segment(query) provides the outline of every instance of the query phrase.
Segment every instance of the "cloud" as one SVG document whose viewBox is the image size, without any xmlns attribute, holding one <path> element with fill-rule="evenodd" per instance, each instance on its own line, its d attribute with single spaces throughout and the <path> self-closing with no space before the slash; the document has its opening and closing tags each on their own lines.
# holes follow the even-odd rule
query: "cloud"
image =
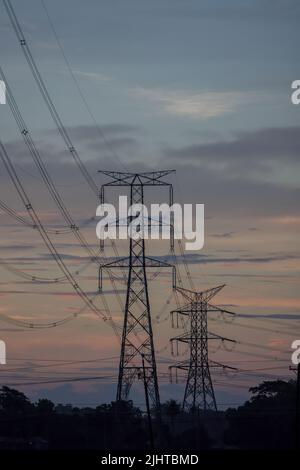
<svg viewBox="0 0 300 470">
<path fill-rule="evenodd" d="M 270 347 L 275 347 L 275 348 L 283 346 L 289 346 L 290 344 L 290 340 L 285 339 L 281 338 L 272 338 L 268 341 L 267 346 Z"/>
<path fill-rule="evenodd" d="M 172 91 L 160 89 L 154 89 L 141 87 L 137 87 L 131 90 L 132 95 L 138 98 L 145 99 L 153 103 L 158 104 L 163 111 L 170 115 L 181 117 L 186 117 L 199 120 L 205 120 L 221 116 L 235 112 L 239 106 L 248 102 L 256 96 L 252 93 L 230 92 L 212 91 L 192 92 L 177 90 Z"/>
<path fill-rule="evenodd" d="M 258 257 L 246 255 L 242 256 L 230 257 L 219 257 L 208 255 L 196 253 L 186 253 L 184 257 L 180 256 L 177 256 L 177 262 L 184 262 L 184 258 L 189 264 L 216 264 L 220 263 L 222 264 L 226 263 L 233 264 L 245 263 L 258 264 L 270 263 L 283 261 L 294 260 L 298 260 L 300 256 L 291 254 L 270 255 Z M 161 256 L 162 260 L 166 260 L 166 257 L 162 257 Z M 170 262 L 172 262 L 172 257 L 169 257 Z M 161 258 L 156 256 L 157 259 Z"/>
<path fill-rule="evenodd" d="M 76 75 L 86 78 L 90 79 L 94 79 L 102 81 L 110 81 L 113 79 L 105 74 L 97 72 L 90 72 L 77 70 L 73 70 L 73 73 Z"/>
<path fill-rule="evenodd" d="M 24 251 L 27 250 L 31 250 L 35 248 L 35 245 L 26 243 L 22 244 L 14 244 L 6 243 L 5 245 L 3 244 L 0 245 L 0 249 L 1 251 L 6 250 L 18 251 L 20 250 Z"/>
<path fill-rule="evenodd" d="M 67 132 L 71 137 L 74 143 L 79 143 L 88 151 L 92 151 L 92 154 L 97 156 L 97 162 L 98 160 L 99 152 L 105 152 L 115 157 L 118 151 L 125 153 L 128 149 L 132 152 L 133 149 L 138 147 L 138 141 L 135 134 L 141 134 L 141 129 L 137 126 L 127 124 L 115 123 L 98 126 L 94 125 L 80 125 L 67 128 Z M 57 130 L 52 130 L 47 132 L 48 135 L 57 136 Z M 53 149 L 52 154 L 57 150 Z"/>
<path fill-rule="evenodd" d="M 124 156 L 129 155 L 134 158 L 138 153 L 139 143 L 135 135 L 141 132 L 141 128 L 130 124 L 114 123 L 109 123 L 100 127 L 84 125 L 68 127 L 67 130 L 72 139 L 77 150 L 91 175 L 97 180 L 99 169 L 120 169 Z M 87 195 L 83 200 L 81 196 L 79 204 L 84 204 L 88 199 L 88 190 L 76 164 L 60 139 L 56 129 L 40 132 L 39 141 L 35 136 L 35 143 L 42 159 L 61 194 L 74 190 L 79 184 L 83 185 L 83 195 Z M 33 192 L 38 194 L 38 201 L 47 199 L 47 195 L 43 188 L 41 177 L 23 140 L 17 139 L 6 143 L 7 150 L 15 164 L 22 181 L 26 180 L 35 181 L 30 186 Z M 0 164 L 0 183 L 4 193 L 7 198 L 6 188 L 10 188 L 10 182 Z M 91 216 L 94 212 L 96 206 L 93 206 Z"/>
<path fill-rule="evenodd" d="M 300 223 L 300 217 L 296 216 L 285 215 L 280 217 L 275 217 L 271 219 L 272 223 L 275 223 L 281 225 L 299 225 Z"/>
<path fill-rule="evenodd" d="M 227 0 L 224 4 L 220 1 L 202 2 L 183 2 L 180 0 L 172 0 L 172 10 L 168 6 L 168 2 L 154 2 L 149 5 L 139 2 L 135 8 L 135 17 L 137 14 L 144 18 L 147 13 L 147 18 L 151 15 L 161 19 L 167 18 L 169 21 L 181 19 L 180 21 L 188 20 L 198 23 L 204 20 L 212 20 L 217 19 L 223 21 L 238 21 L 242 20 L 247 22 L 261 20 L 265 22 L 270 22 L 275 20 L 282 21 L 297 21 L 300 17 L 300 6 L 298 0 L 256 0 L 240 2 Z"/>
<path fill-rule="evenodd" d="M 254 0 L 251 2 L 227 2 L 223 5 L 218 4 L 217 9 L 213 2 L 209 5 L 199 3 L 190 8 L 184 8 L 184 5 L 179 3 L 169 14 L 174 17 L 178 17 L 178 16 L 196 20 L 202 19 L 219 19 L 232 21 L 235 20 L 243 20 L 248 22 L 259 19 L 265 22 L 276 20 L 285 21 L 298 20 L 300 16 L 300 8 L 298 0 L 285 0 L 284 2 L 279 0 Z"/>
<path fill-rule="evenodd" d="M 210 235 L 211 237 L 218 238 L 231 238 L 236 234 L 238 233 L 234 231 L 229 231 L 231 232 L 218 233 Z"/>
<path fill-rule="evenodd" d="M 26 329 L 14 328 L 2 328 L 1 326 L 1 332 L 14 332 L 12 333 L 19 332 L 23 332 L 27 331 Z M 1 321 L 1 317 L 0 315 L 0 319 Z"/>
<path fill-rule="evenodd" d="M 138 145 L 137 140 L 132 134 L 136 134 L 141 132 L 141 129 L 137 126 L 118 123 L 113 123 L 99 126 L 93 125 L 80 125 L 67 128 L 68 133 L 74 142 L 79 142 L 85 146 L 87 150 L 92 150 L 98 153 L 101 151 L 105 150 L 109 152 L 119 150 L 124 150 L 129 147 L 131 148 Z M 52 129 L 46 133 L 51 136 L 57 135 L 57 131 Z"/>
<path fill-rule="evenodd" d="M 292 314 L 288 313 L 276 314 L 243 314 L 239 313 L 235 315 L 237 316 L 235 317 L 252 318 L 268 318 L 276 320 L 282 320 L 280 319 L 287 320 L 300 320 L 300 314 Z"/>
<path fill-rule="evenodd" d="M 294 222 L 295 226 L 299 219 L 299 209 L 296 202 L 300 196 L 299 180 L 296 176 L 300 170 L 300 127 L 262 128 L 251 132 L 237 132 L 231 140 L 224 139 L 209 143 L 195 143 L 177 148 L 167 147 L 163 150 L 164 158 L 160 159 L 162 165 L 175 167 L 180 180 L 188 182 L 185 186 L 185 202 L 195 202 L 195 195 L 198 195 L 198 202 L 205 202 L 207 213 L 215 217 L 221 214 L 230 213 L 237 217 L 241 215 L 256 215 L 277 219 L 281 218 L 283 224 Z"/>
<path fill-rule="evenodd" d="M 210 143 L 203 143 L 195 144 L 176 149 L 166 149 L 165 154 L 168 157 L 177 160 L 185 160 L 196 161 L 201 164 L 205 163 L 209 164 L 216 163 L 227 169 L 241 165 L 249 167 L 254 165 L 262 170 L 268 170 L 270 161 L 299 163 L 300 149 L 300 127 L 279 127 L 277 128 L 266 128 L 248 132 L 236 132 L 232 140 L 222 140 Z"/>
<path fill-rule="evenodd" d="M 299 206 L 300 190 L 291 185 L 288 181 L 264 181 L 249 177 L 249 173 L 255 168 L 261 177 L 262 158 L 257 157 L 258 141 L 266 148 L 271 145 L 272 136 L 277 133 L 277 142 L 269 150 L 268 155 L 279 164 L 285 160 L 291 162 L 292 168 L 297 165 L 298 147 L 296 140 L 299 128 L 285 128 L 239 134 L 231 141 L 220 141 L 210 144 L 200 144 L 173 149 L 169 147 L 163 150 L 160 165 L 164 169 L 171 165 L 176 168 L 179 181 L 185 182 L 182 196 L 176 191 L 176 201 L 184 203 L 205 203 L 207 217 L 224 217 L 224 214 L 233 214 L 235 218 L 256 216 L 260 217 L 277 218 L 284 217 L 283 224 L 291 220 L 299 220 Z M 62 197 L 67 198 L 70 211 L 77 214 L 74 220 L 79 221 L 95 214 L 95 201 L 91 199 L 89 190 L 75 163 L 67 151 L 63 150 L 59 140 L 53 138 L 58 134 L 52 130 L 47 135 L 43 134 L 38 144 L 41 155 Z M 120 163 L 114 158 L 107 158 L 110 153 L 102 141 L 96 126 L 76 126 L 68 128 L 75 141 L 80 143 L 80 154 L 90 173 L 99 184 L 107 180 L 99 176 L 98 169 L 120 169 Z M 16 140 L 7 144 L 7 150 L 15 162 L 22 181 L 28 182 L 31 197 L 38 202 L 44 213 L 46 206 L 48 213 L 53 208 L 53 213 L 57 213 L 53 203 L 49 208 L 49 196 L 22 141 Z M 120 123 L 112 123 L 102 127 L 109 141 L 123 139 L 124 151 L 130 143 L 127 139 L 134 139 L 136 134 L 143 131 L 138 127 Z M 133 160 L 125 165 L 128 171 L 145 171 L 155 169 L 149 164 L 141 164 L 139 152 L 134 150 L 129 152 Z M 16 209 L 15 199 L 9 200 L 10 183 L 5 171 L 0 171 L 1 188 L 8 204 Z M 219 232 L 231 232 L 232 228 L 228 226 Z M 62 218 L 58 217 L 53 223 L 62 224 Z M 79 185 L 81 189 L 80 197 L 76 196 Z M 247 145 L 251 147 L 251 151 L 246 149 Z M 254 226 L 259 222 L 253 221 Z"/>
<path fill-rule="evenodd" d="M 131 125 L 118 123 L 110 123 L 112 124 L 101 125 L 101 131 L 108 137 L 118 137 L 121 135 L 135 132 L 140 131 L 140 127 Z M 99 127 L 91 125 L 80 125 L 76 126 L 67 128 L 67 133 L 72 132 L 72 135 L 78 139 L 83 140 L 99 139 Z M 55 131 L 52 130 L 48 132 L 52 134 L 57 131 Z"/>
</svg>

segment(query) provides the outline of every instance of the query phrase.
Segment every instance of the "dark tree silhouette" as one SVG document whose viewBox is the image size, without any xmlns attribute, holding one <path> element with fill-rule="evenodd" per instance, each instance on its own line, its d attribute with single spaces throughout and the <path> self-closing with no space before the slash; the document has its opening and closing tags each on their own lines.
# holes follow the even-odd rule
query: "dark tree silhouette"
<svg viewBox="0 0 300 470">
<path fill-rule="evenodd" d="M 274 381 L 265 381 L 256 387 L 252 387 L 248 390 L 254 395 L 244 405 L 235 409 L 228 409 L 227 416 L 230 426 L 226 434 L 226 439 L 229 444 L 244 448 L 292 448 L 294 444 L 296 388 L 295 380 L 287 381 L 278 380 Z"/>
<path fill-rule="evenodd" d="M 130 401 L 111 402 L 110 404 L 102 404 L 94 408 L 80 408 L 69 405 L 56 405 L 48 399 L 41 399 L 32 404 L 23 392 L 4 386 L 0 390 L 0 448 L 26 449 L 31 448 L 66 449 L 131 450 L 149 450 L 149 433 L 147 416 Z M 183 412 L 179 403 L 172 399 L 161 405 L 161 420 L 152 409 L 152 421 L 156 448 L 163 450 L 200 450 L 215 447 L 254 448 L 290 448 L 294 446 L 296 388 L 295 381 L 277 381 L 264 382 L 250 389 L 252 396 L 243 406 L 223 412 L 200 412 Z"/>
</svg>

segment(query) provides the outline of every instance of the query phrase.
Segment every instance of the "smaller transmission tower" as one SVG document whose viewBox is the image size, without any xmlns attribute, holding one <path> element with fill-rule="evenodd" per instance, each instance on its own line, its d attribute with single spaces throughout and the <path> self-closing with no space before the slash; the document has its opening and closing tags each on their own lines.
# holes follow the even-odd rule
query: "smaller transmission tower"
<svg viewBox="0 0 300 470">
<path fill-rule="evenodd" d="M 188 372 L 183 402 L 183 410 L 189 411 L 208 410 L 217 410 L 216 401 L 210 371 L 210 367 L 217 367 L 235 369 L 224 365 L 214 361 L 210 361 L 208 355 L 208 341 L 212 340 L 229 341 L 235 344 L 235 341 L 221 336 L 214 333 L 208 332 L 207 317 L 207 313 L 212 311 L 233 314 L 234 313 L 210 304 L 209 301 L 225 286 L 223 285 L 200 292 L 196 292 L 178 287 L 175 289 L 189 302 L 182 307 L 171 312 L 174 326 L 174 313 L 177 317 L 177 327 L 179 323 L 180 316 L 188 316 L 188 329 L 184 334 L 171 338 L 172 352 L 173 354 L 173 342 L 177 341 L 177 349 L 180 342 L 188 344 L 190 356 L 188 360 L 183 361 L 174 365 L 170 366 L 170 371 L 174 368 Z"/>
</svg>

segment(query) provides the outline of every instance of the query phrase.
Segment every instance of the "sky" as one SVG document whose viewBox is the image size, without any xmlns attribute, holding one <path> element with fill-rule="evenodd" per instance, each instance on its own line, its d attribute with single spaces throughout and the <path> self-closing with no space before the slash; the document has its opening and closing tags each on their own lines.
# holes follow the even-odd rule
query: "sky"
<svg viewBox="0 0 300 470">
<path fill-rule="evenodd" d="M 247 388 L 269 377 L 294 377 L 289 370 L 292 340 L 299 338 L 299 195 L 300 107 L 291 103 L 291 83 L 299 78 L 299 32 L 300 4 L 295 0 L 178 1 L 156 0 L 99 1 L 13 0 L 13 5 L 29 46 L 52 99 L 81 158 L 99 186 L 106 181 L 97 170 L 141 171 L 173 168 L 177 172 L 167 178 L 174 186 L 175 201 L 185 203 L 203 203 L 205 207 L 205 243 L 202 251 L 185 253 L 194 285 L 198 291 L 226 283 L 215 302 L 238 313 L 233 323 L 210 315 L 209 329 L 237 341 L 233 351 L 210 345 L 210 358 L 243 369 L 230 376 L 215 370 L 212 374 L 219 406 L 241 402 L 248 397 Z M 21 321 L 46 323 L 60 320 L 81 310 L 84 305 L 67 283 L 30 282 L 30 276 L 55 278 L 61 275 L 37 232 L 0 213 L 1 234 L 0 243 L 0 336 L 7 344 L 7 366 L 1 366 L 2 382 L 13 384 L 34 398 L 46 396 L 57 402 L 96 403 L 114 399 L 118 364 L 119 346 L 110 327 L 86 309 L 70 322 L 56 328 L 28 329 L 4 322 L 7 316 Z M 97 249 L 95 212 L 98 202 L 70 157 L 38 90 L 1 1 L 0 8 L 0 39 L 1 67 L 36 146 L 67 207 L 91 246 Z M 45 225 L 55 227 L 64 223 L 40 176 L 24 143 L 7 103 L 0 106 L 1 138 L 34 205 Z M 184 350 L 178 358 L 171 356 L 169 339 L 179 333 L 171 329 L 169 310 L 174 307 L 170 273 L 165 271 L 157 278 L 149 273 L 152 314 L 162 399 L 182 398 L 183 384 L 170 384 L 167 376 L 169 364 L 187 357 Z M 52 236 L 57 249 L 82 286 L 102 309 L 104 300 L 97 293 L 97 268 L 71 234 Z M 22 215 L 26 214 L 4 168 L 0 166 L 0 199 Z M 105 280 L 104 290 L 113 318 L 122 325 L 122 311 L 109 280 Z M 167 243 L 152 241 L 147 244 L 150 255 L 167 257 Z M 88 377 L 101 374 L 107 378 L 82 382 L 62 382 L 68 378 Z M 188 278 L 177 246 L 184 287 L 189 287 Z M 138 386 L 134 395 L 137 402 L 143 401 L 143 391 Z M 149 193 L 146 198 L 167 199 L 162 190 L 154 195 Z M 117 281 L 122 303 L 125 298 L 125 285 Z M 121 255 L 126 253 L 127 245 L 120 241 L 118 248 Z M 106 257 L 112 257 L 115 253 L 107 246 Z M 25 384 L 41 381 L 58 383 Z"/>
</svg>

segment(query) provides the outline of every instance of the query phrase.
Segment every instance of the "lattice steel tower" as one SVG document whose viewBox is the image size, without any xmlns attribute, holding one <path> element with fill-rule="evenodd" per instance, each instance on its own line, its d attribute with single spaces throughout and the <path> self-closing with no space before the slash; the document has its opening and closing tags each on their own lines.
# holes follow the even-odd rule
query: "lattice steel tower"
<svg viewBox="0 0 300 470">
<path fill-rule="evenodd" d="M 117 401 L 127 400 L 132 383 L 135 379 L 144 376 L 151 403 L 154 408 L 159 409 L 160 403 L 155 354 L 151 317 L 146 268 L 163 267 L 172 267 L 174 277 L 174 266 L 145 255 L 145 241 L 143 236 L 136 240 L 130 237 L 129 248 L 129 256 L 124 258 L 118 258 L 101 266 L 99 272 L 99 285 L 101 290 L 102 282 L 102 271 L 112 268 L 128 268 L 127 289 L 119 368 L 117 395 Z M 99 171 L 103 174 L 111 178 L 111 181 L 101 186 L 100 201 L 104 203 L 104 187 L 127 186 L 130 190 L 130 205 L 137 204 L 144 204 L 144 187 L 169 186 L 169 202 L 171 207 L 173 203 L 173 189 L 171 184 L 162 180 L 166 176 L 174 170 L 163 171 L 139 173 L 125 173 L 109 171 Z M 174 243 L 174 233 L 171 229 L 171 247 Z M 132 221 L 129 216 L 126 223 Z M 144 359 L 144 371 L 143 368 L 143 357 Z"/>
<path fill-rule="evenodd" d="M 189 317 L 189 323 L 187 331 L 183 334 L 177 337 L 171 338 L 172 350 L 173 353 L 173 342 L 177 341 L 177 347 L 180 342 L 189 344 L 189 359 L 170 366 L 170 371 L 174 368 L 187 371 L 187 378 L 182 408 L 187 411 L 208 410 L 217 410 L 216 401 L 210 371 L 210 367 L 218 367 L 234 369 L 214 361 L 210 361 L 208 355 L 208 340 L 214 340 L 229 341 L 235 343 L 234 341 L 216 334 L 208 332 L 207 317 L 207 313 L 211 311 L 217 311 L 232 314 L 234 313 L 210 304 L 209 301 L 225 286 L 223 285 L 201 292 L 196 292 L 178 287 L 176 288 L 188 302 L 182 307 L 171 312 L 174 323 L 174 314 L 176 314 L 178 327 L 178 320 L 181 315 Z"/>
</svg>

